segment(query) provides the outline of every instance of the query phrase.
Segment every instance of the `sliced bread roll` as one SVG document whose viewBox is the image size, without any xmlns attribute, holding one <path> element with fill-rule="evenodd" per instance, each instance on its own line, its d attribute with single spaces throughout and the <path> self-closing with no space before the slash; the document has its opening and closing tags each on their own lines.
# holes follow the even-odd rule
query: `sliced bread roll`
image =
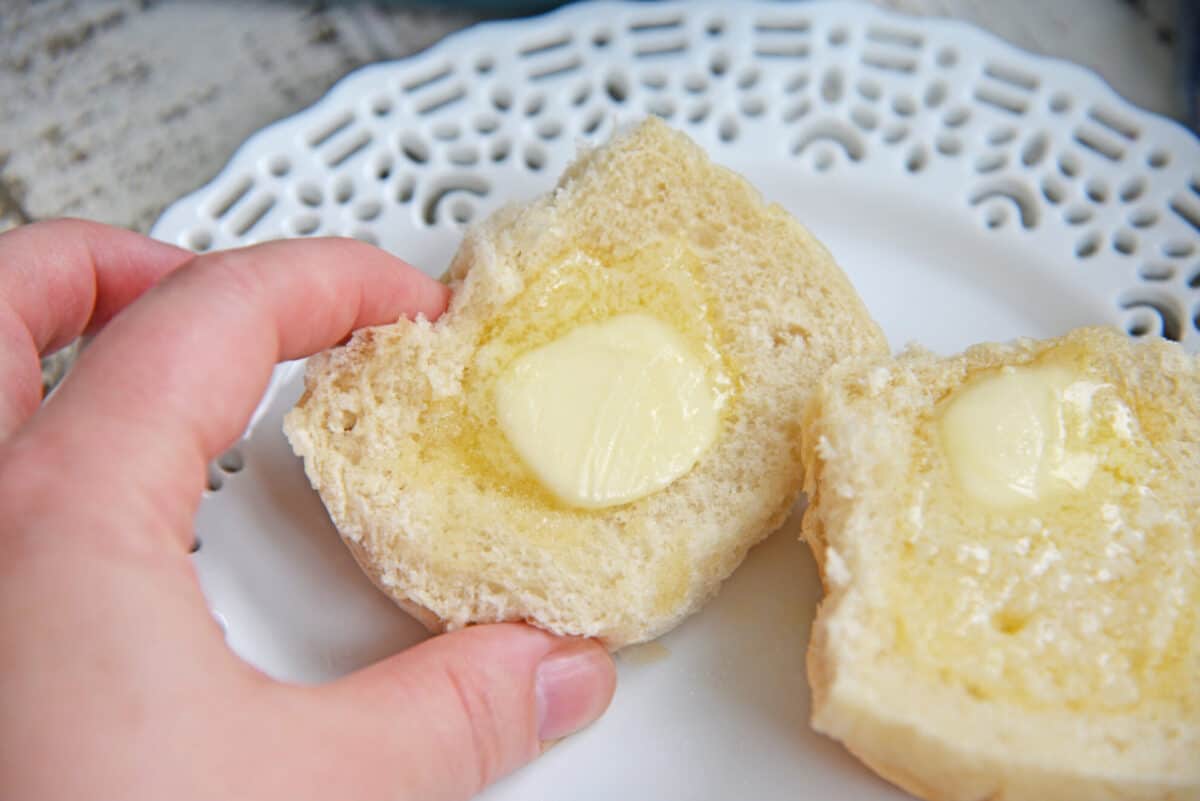
<svg viewBox="0 0 1200 801">
<path fill-rule="evenodd" d="M 858 360 L 833 367 L 806 413 L 804 445 L 805 486 L 811 500 L 802 527 L 819 565 L 826 591 L 813 631 L 808 658 L 815 728 L 839 740 L 877 773 L 922 798 L 940 801 L 1045 801 L 1200 798 L 1200 359 L 1165 341 L 1137 342 L 1109 329 L 1081 329 L 1059 339 L 978 346 L 948 359 L 917 349 L 893 359 Z"/>
<path fill-rule="evenodd" d="M 469 232 L 450 268 L 453 302 L 438 322 L 406 321 L 358 332 L 347 345 L 309 360 L 305 393 L 285 421 L 285 431 L 342 537 L 380 589 L 436 630 L 479 622 L 525 620 L 562 634 L 597 637 L 614 647 L 650 639 L 668 630 L 710 597 L 754 545 L 781 523 L 800 492 L 799 427 L 803 408 L 820 374 L 839 356 L 886 352 L 885 340 L 847 279 L 821 244 L 780 207 L 766 204 L 746 180 L 711 163 L 700 147 L 654 118 L 577 160 L 551 192 L 522 208 L 505 209 Z M 613 331 L 597 328 L 619 317 L 628 322 L 622 332 L 656 326 L 669 332 L 660 336 L 700 370 L 714 397 L 711 440 L 695 444 L 689 462 L 647 490 L 616 504 L 600 498 L 590 508 L 564 499 L 541 459 L 562 444 L 550 431 L 543 443 L 513 440 L 497 408 L 498 393 L 524 386 L 513 365 L 585 329 L 593 344 Z M 643 462 L 660 468 L 662 447 L 646 445 Z M 627 476 L 605 474 L 594 480 L 611 490 Z M 582 384 L 592 381 L 586 359 L 574 359 Z M 674 435 L 695 439 L 695 428 L 685 424 Z"/>
</svg>

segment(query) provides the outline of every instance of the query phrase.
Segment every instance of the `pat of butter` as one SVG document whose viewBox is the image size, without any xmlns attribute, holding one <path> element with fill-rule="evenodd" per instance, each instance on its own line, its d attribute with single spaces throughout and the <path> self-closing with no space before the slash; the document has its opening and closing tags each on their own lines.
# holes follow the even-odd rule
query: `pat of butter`
<svg viewBox="0 0 1200 801">
<path fill-rule="evenodd" d="M 717 437 L 720 398 L 702 362 L 691 351 L 686 341 L 671 327 L 648 315 L 633 313 L 578 327 L 555 341 L 520 356 L 498 378 L 495 394 L 498 422 L 513 447 L 542 484 L 565 503 L 581 508 L 601 508 L 627 503 L 657 491 L 687 472 Z"/>
<path fill-rule="evenodd" d="M 1069 369 L 1053 366 L 1006 368 L 970 383 L 949 400 L 941 415 L 940 433 L 947 456 L 960 487 L 976 502 L 995 507 L 1017 507 L 1084 488 L 1098 464 L 1095 454 L 1071 446 L 1072 425 L 1086 434 L 1093 393 L 1102 385 L 1077 379 Z"/>
</svg>

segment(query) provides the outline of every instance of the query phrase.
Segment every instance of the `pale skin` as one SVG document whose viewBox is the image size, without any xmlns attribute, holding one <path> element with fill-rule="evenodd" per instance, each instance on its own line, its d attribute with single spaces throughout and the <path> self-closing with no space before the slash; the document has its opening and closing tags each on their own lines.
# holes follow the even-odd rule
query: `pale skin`
<svg viewBox="0 0 1200 801">
<path fill-rule="evenodd" d="M 539 754 L 545 743 L 574 732 L 602 714 L 616 684 L 611 658 L 595 641 L 562 639 L 517 623 L 480 626 L 430 640 L 324 687 L 300 687 L 273 681 L 231 653 L 204 602 L 188 552 L 207 464 L 240 435 L 276 361 L 307 355 L 342 341 L 353 329 L 422 314 L 433 319 L 449 302 L 446 288 L 382 251 L 347 239 L 283 242 L 200 256 L 125 231 L 79 221 L 53 221 L 0 234 L 0 797 L 17 799 L 383 799 L 464 800 Z M 97 334 L 60 390 L 42 406 L 39 357 L 86 333 Z"/>
</svg>

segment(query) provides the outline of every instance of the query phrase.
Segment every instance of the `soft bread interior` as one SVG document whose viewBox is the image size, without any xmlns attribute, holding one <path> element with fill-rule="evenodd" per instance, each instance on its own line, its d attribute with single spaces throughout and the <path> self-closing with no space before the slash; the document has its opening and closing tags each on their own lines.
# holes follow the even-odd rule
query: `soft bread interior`
<svg viewBox="0 0 1200 801">
<path fill-rule="evenodd" d="M 584 156 L 565 173 L 556 189 L 527 207 L 505 209 L 468 234 L 448 273 L 455 292 L 450 310 L 435 323 L 404 321 L 358 333 L 347 346 L 311 359 L 304 396 L 287 418 L 285 430 L 339 530 L 364 568 L 387 593 L 452 628 L 479 621 L 529 620 L 557 632 L 600 637 L 613 646 L 654 638 L 713 594 L 748 550 L 784 519 L 800 489 L 799 426 L 803 407 L 820 373 L 840 355 L 886 352 L 883 336 L 826 250 L 782 208 L 767 204 L 741 177 L 712 164 L 698 146 L 654 119 Z M 596 511 L 570 508 L 545 491 L 522 462 L 495 423 L 495 378 L 512 360 L 582 324 L 630 312 L 650 313 L 685 337 L 725 396 L 717 439 L 690 471 L 664 489 L 625 505 Z"/>
<path fill-rule="evenodd" d="M 1056 341 L 980 346 L 947 360 L 916 349 L 895 360 L 876 360 L 836 366 L 813 401 L 806 421 L 806 487 L 812 499 L 803 525 L 827 584 L 809 655 L 816 727 L 842 740 L 876 770 L 926 799 L 1200 798 L 1200 391 L 1200 362 L 1169 342 L 1135 343 L 1113 330 L 1083 329 Z M 964 386 L 1017 365 L 1069 371 L 1089 393 L 1086 413 L 1066 411 L 1068 438 L 1095 457 L 1095 470 L 1081 490 L 1013 508 L 989 508 L 964 493 L 949 465 L 937 420 Z"/>
</svg>

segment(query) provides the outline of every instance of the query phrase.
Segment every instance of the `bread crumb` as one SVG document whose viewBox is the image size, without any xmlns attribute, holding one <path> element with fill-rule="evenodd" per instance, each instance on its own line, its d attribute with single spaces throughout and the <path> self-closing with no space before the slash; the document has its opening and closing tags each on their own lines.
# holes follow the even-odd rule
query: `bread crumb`
<svg viewBox="0 0 1200 801">
<path fill-rule="evenodd" d="M 816 450 L 821 459 L 828 461 L 836 458 L 837 455 L 828 437 L 822 434 L 818 440 Z"/>
<path fill-rule="evenodd" d="M 846 586 L 851 581 L 851 574 L 845 562 L 837 551 L 831 547 L 826 547 L 824 567 L 826 579 L 835 586 Z"/>
<path fill-rule="evenodd" d="M 868 386 L 872 395 L 876 395 L 883 391 L 887 387 L 890 377 L 890 370 L 884 366 L 878 366 L 870 371 L 868 375 Z"/>
</svg>

